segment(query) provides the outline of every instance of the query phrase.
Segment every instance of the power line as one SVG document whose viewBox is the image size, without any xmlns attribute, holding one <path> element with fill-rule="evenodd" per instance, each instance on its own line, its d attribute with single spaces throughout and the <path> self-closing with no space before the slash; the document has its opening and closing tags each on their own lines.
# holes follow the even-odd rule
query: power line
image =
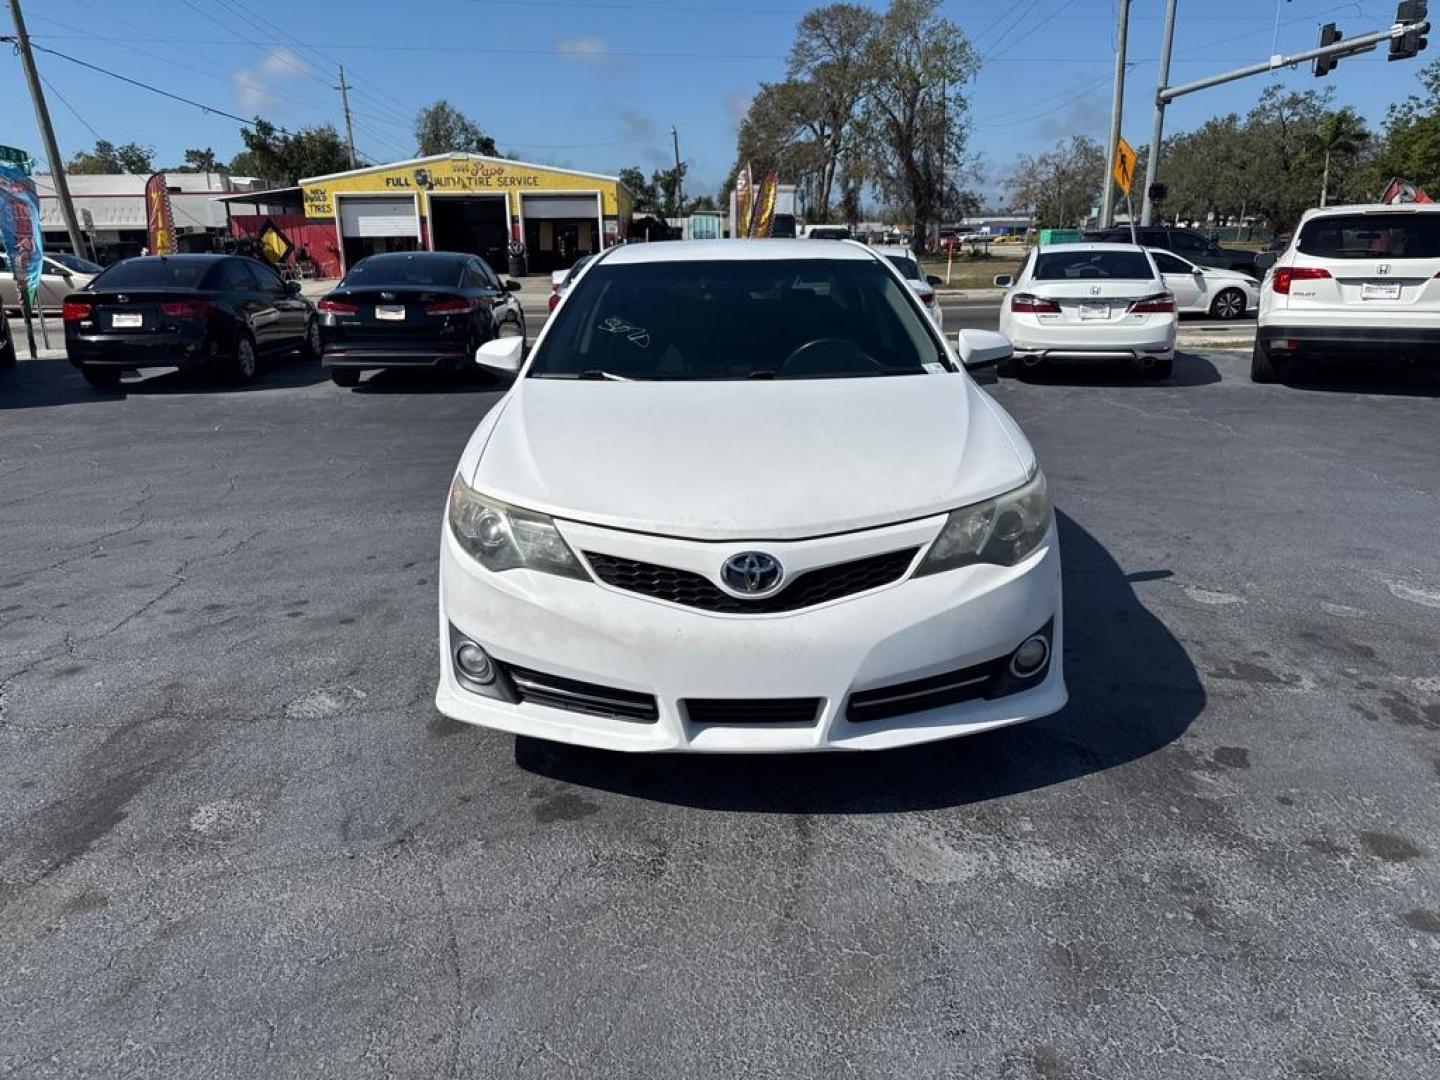
<svg viewBox="0 0 1440 1080">
<path fill-rule="evenodd" d="M 103 141 L 104 137 L 94 128 L 45 76 L 37 72 L 38 77 L 44 85 L 96 139 L 98 141 Z"/>
</svg>

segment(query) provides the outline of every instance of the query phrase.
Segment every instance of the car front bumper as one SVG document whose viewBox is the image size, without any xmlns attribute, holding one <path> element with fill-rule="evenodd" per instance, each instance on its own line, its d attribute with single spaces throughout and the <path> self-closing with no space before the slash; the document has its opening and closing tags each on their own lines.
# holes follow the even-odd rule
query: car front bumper
<svg viewBox="0 0 1440 1080">
<path fill-rule="evenodd" d="M 557 741 L 625 751 L 774 752 L 888 748 L 971 734 L 1053 713 L 1067 702 L 1061 659 L 1063 645 L 1059 551 L 1053 522 L 1041 547 L 1016 566 L 977 565 L 898 582 L 800 611 L 766 615 L 722 615 L 657 600 L 600 583 L 522 570 L 489 573 L 468 556 L 445 527 L 441 544 L 439 582 L 440 675 L 435 706 L 452 719 Z M 452 653 L 455 633 L 477 642 L 504 668 L 654 698 L 656 717 L 648 723 L 525 701 L 503 702 L 468 689 L 457 676 Z M 912 692 L 905 684 L 968 672 L 1000 671 L 1021 642 L 1044 629 L 1050 633 L 1049 666 L 1021 689 L 989 697 L 982 695 L 876 719 L 851 720 L 851 695 L 886 698 L 885 689 Z M 692 701 L 819 699 L 812 720 L 801 723 L 696 723 Z M 944 518 L 911 524 L 933 539 Z M 561 528 L 575 548 L 575 527 Z"/>
</svg>

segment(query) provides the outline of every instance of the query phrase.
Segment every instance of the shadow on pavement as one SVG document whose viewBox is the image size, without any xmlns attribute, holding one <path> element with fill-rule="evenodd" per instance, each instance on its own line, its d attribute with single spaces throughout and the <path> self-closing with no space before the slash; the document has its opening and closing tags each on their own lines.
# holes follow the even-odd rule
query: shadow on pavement
<svg viewBox="0 0 1440 1080">
<path fill-rule="evenodd" d="M 1312 392 L 1427 397 L 1440 397 L 1440 363 L 1423 364 L 1397 360 L 1330 360 L 1321 358 L 1292 367 L 1283 380 L 1286 386 L 1292 389 Z"/>
<path fill-rule="evenodd" d="M 888 813 L 970 804 L 1042 788 L 1089 775 L 1149 755 L 1180 737 L 1207 701 L 1197 671 L 1179 640 L 1136 599 L 1130 583 L 1168 576 L 1168 570 L 1144 570 L 1127 577 L 1100 544 L 1066 515 L 1059 514 L 1065 590 L 1065 663 L 1071 703 L 1055 716 L 975 736 L 894 751 L 803 755 L 629 755 L 517 738 L 515 762 L 528 771 L 567 783 L 684 806 L 731 811 L 810 813 Z"/>
<path fill-rule="evenodd" d="M 348 392 L 359 394 L 418 394 L 497 393 L 508 388 L 510 382 L 484 372 L 467 371 L 463 372 L 426 368 L 422 369 L 386 369 L 367 374 L 359 385 Z"/>
<path fill-rule="evenodd" d="M 170 370 L 151 375 L 129 375 L 113 390 L 97 390 L 90 387 L 81 375 L 68 361 L 60 359 L 26 360 L 0 373 L 0 410 L 44 407 L 80 403 L 99 403 L 114 402 L 130 395 L 151 395 L 205 393 L 249 393 L 308 386 L 325 380 L 327 376 L 317 363 L 306 359 L 295 358 L 265 361 L 252 384 L 232 384 L 208 372 Z"/>
<path fill-rule="evenodd" d="M 1143 379 L 1133 366 L 1125 362 L 1068 364 L 1060 363 L 1042 363 L 1032 368 L 1021 368 L 1017 377 L 1022 381 L 1045 385 L 1089 386 L 1105 387 L 1120 386 L 1143 388 L 1148 387 L 1172 388 L 1207 385 L 1221 381 L 1221 374 L 1210 361 L 1196 354 L 1177 352 L 1172 377 L 1161 380 Z"/>
</svg>

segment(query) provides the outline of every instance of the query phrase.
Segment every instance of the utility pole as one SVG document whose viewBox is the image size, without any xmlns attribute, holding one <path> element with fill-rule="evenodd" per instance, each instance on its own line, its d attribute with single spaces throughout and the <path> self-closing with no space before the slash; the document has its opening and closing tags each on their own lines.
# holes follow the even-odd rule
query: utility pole
<svg viewBox="0 0 1440 1080">
<path fill-rule="evenodd" d="M 1114 208 L 1114 181 L 1111 174 L 1115 163 L 1123 112 L 1124 86 L 1130 0 L 1120 0 L 1118 11 L 1115 66 L 1111 117 L 1103 181 L 1099 226 L 1103 228 L 1113 224 Z"/>
<path fill-rule="evenodd" d="M 683 179 L 681 171 L 681 163 L 678 145 L 678 133 L 676 127 L 672 125 L 670 129 L 674 148 L 675 170 L 676 212 L 678 217 L 682 219 L 682 237 L 683 235 Z"/>
<path fill-rule="evenodd" d="M 16 33 L 16 41 L 31 94 L 37 122 L 50 166 L 51 179 L 60 204 L 73 252 L 80 257 L 84 252 L 82 234 L 68 186 L 63 164 L 54 133 L 18 0 L 8 0 Z"/>
<path fill-rule="evenodd" d="M 348 102 L 348 86 L 345 80 L 342 64 L 339 68 L 339 84 L 333 88 L 338 90 L 341 96 L 350 168 L 354 170 L 357 166 L 357 160 L 353 135 L 351 112 Z"/>
<path fill-rule="evenodd" d="M 1168 84 L 1176 16 L 1177 0 L 1167 0 L 1167 4 L 1157 86 L 1157 95 L 1151 139 L 1147 158 L 1141 218 L 1141 225 L 1146 226 L 1152 225 L 1153 207 L 1151 189 L 1156 182 L 1163 135 L 1164 113 L 1167 102 L 1158 95 Z"/>
</svg>

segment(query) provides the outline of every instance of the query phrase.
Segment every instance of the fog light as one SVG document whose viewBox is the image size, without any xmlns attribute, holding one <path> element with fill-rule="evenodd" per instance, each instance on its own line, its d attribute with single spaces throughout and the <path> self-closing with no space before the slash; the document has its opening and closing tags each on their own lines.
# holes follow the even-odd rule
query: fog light
<svg viewBox="0 0 1440 1080">
<path fill-rule="evenodd" d="M 1025 640 L 1013 653 L 1009 666 L 1011 674 L 1022 679 L 1031 677 L 1041 670 L 1048 660 L 1050 648 L 1047 638 L 1042 635 L 1036 634 Z"/>
<path fill-rule="evenodd" d="M 494 665 L 484 650 L 474 643 L 468 641 L 461 644 L 455 651 L 455 661 L 462 674 L 469 680 L 484 685 L 492 683 L 496 676 Z"/>
</svg>

